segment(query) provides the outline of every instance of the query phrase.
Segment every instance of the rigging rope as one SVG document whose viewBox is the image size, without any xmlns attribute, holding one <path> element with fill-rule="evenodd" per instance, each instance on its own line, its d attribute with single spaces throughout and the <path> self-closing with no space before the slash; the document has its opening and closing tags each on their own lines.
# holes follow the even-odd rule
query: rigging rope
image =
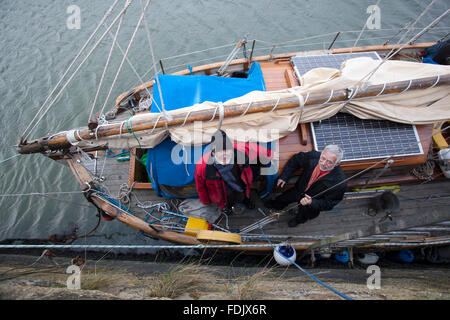
<svg viewBox="0 0 450 320">
<path fill-rule="evenodd" d="M 432 27 L 448 13 L 450 10 L 449 8 L 447 11 L 437 18 L 430 24 L 426 27 L 418 34 L 413 37 L 407 42 L 401 46 L 395 51 L 395 45 L 391 50 L 385 57 L 373 70 L 368 73 L 355 84 L 354 90 L 348 99 L 343 106 L 344 107 L 354 99 L 359 88 L 364 87 L 366 84 L 375 73 L 386 61 L 390 59 L 403 49 L 407 44 L 413 42 L 421 35 L 427 30 Z M 432 5 L 436 0 L 433 0 L 411 26 L 414 26 L 424 14 Z M 406 92 L 409 88 L 412 82 L 411 79 L 407 88 L 400 93 Z M 434 87 L 438 82 L 440 77 L 438 74 L 436 82 L 432 87 Z M 399 41 L 397 44 L 401 42 L 406 34 L 410 32 L 409 30 Z M 362 86 L 358 85 L 362 83 Z M 382 90 L 384 92 L 384 86 Z"/>
<path fill-rule="evenodd" d="M 164 102 L 162 93 L 160 83 L 158 79 L 158 75 L 156 67 L 156 62 L 153 49 L 150 32 L 149 29 L 146 19 L 144 15 L 144 24 L 149 45 L 152 58 L 153 66 L 152 68 L 155 70 L 155 81 L 157 84 L 157 86 L 160 98 L 162 111 L 164 117 L 167 121 L 166 120 L 166 129 L 167 127 L 167 122 L 173 119 L 171 115 L 167 113 L 167 112 L 164 107 Z M 142 5 L 142 0 L 140 0 L 141 2 L 141 7 Z M 156 100 L 155 102 L 153 98 L 153 100 L 156 105 Z M 144 10 L 143 8 L 143 12 L 144 14 Z"/>
<path fill-rule="evenodd" d="M 414 27 L 417 23 L 433 5 L 437 0 L 433 0 L 428 5 L 423 11 L 416 19 L 416 20 L 411 23 L 410 26 L 403 36 L 401 37 L 397 43 L 398 44 L 402 42 L 408 34 L 412 31 Z M 393 52 L 394 49 L 392 49 L 390 53 L 388 55 Z"/>
<path fill-rule="evenodd" d="M 294 265 L 300 270 L 312 279 L 324 287 L 346 300 L 353 300 L 353 299 L 344 294 L 343 294 L 330 286 L 322 282 L 322 281 L 315 277 L 300 266 L 293 260 L 290 258 L 286 256 L 280 251 L 278 251 L 282 257 Z M 265 238 L 275 251 L 277 249 L 276 248 L 271 242 L 269 238 Z M 260 230 L 263 236 L 265 236 L 265 234 L 260 226 Z M 310 253 L 313 254 L 315 253 Z"/>
<path fill-rule="evenodd" d="M 90 36 L 83 46 L 72 61 L 68 68 L 66 70 L 63 74 L 58 82 L 52 90 L 42 105 L 33 118 L 30 123 L 24 131 L 24 135 L 30 127 L 33 122 L 37 117 L 40 112 L 41 112 L 45 105 L 48 101 L 57 88 L 69 71 L 75 62 L 85 49 L 95 34 L 106 19 L 112 12 L 112 11 L 117 4 L 119 0 L 116 0 L 111 6 L 103 17 L 100 22 Z"/>
<path fill-rule="evenodd" d="M 54 249 L 192 249 L 225 248 L 248 248 L 269 247 L 273 247 L 269 244 L 259 243 L 261 244 L 221 245 L 202 244 L 190 245 L 72 245 L 18 245 L 0 245 L 0 249 L 47 249 L 45 248 Z M 422 246 L 435 245 L 448 244 L 450 243 L 450 239 L 431 241 L 426 243 L 422 242 L 392 243 L 377 243 L 371 244 L 374 246 L 382 245 L 403 246 L 419 247 Z M 298 246 L 311 245 L 313 242 L 294 242 L 289 244 L 292 246 Z"/>
<path fill-rule="evenodd" d="M 427 30 L 432 27 L 440 20 L 446 15 L 450 12 L 450 9 L 449 9 L 437 18 L 420 32 L 416 35 L 414 36 L 407 42 L 401 46 L 400 46 L 396 51 L 394 46 L 391 50 L 385 57 L 380 64 L 376 67 L 359 81 L 358 83 L 360 83 L 364 81 L 365 83 L 369 81 L 370 79 L 375 73 L 386 61 L 390 59 L 403 49 L 408 44 L 413 42 L 421 35 Z M 421 18 L 423 14 L 421 14 L 416 20 L 413 24 L 414 25 Z M 426 9 L 424 12 L 426 12 L 436 0 L 434 0 Z M 397 44 L 401 42 L 404 38 L 402 37 Z M 406 34 L 410 32 L 408 30 L 408 32 Z"/>
<path fill-rule="evenodd" d="M 330 36 L 334 36 L 337 33 L 335 32 L 328 33 L 312 36 L 296 39 L 277 43 L 269 42 L 263 40 L 257 39 L 253 40 L 261 43 L 269 46 L 264 48 L 271 48 L 274 46 L 279 47 L 281 45 L 298 42 Z M 365 30 L 365 32 L 373 32 L 396 31 L 402 31 L 406 28 L 404 27 L 400 28 L 389 28 L 379 29 Z M 348 30 L 346 31 L 340 31 L 341 34 L 353 33 L 357 33 L 362 30 Z M 435 28 L 435 30 L 448 30 L 450 27 L 438 27 L 440 28 Z M 423 28 L 411 27 L 410 30 L 423 30 Z M 351 39 L 347 40 L 340 40 L 343 41 L 354 41 Z M 368 40 L 367 38 L 362 40 Z M 368 38 L 371 39 L 373 38 Z"/>
<path fill-rule="evenodd" d="M 0 159 L 0 164 L 1 164 L 10 160 L 21 155 L 22 154 L 18 154 L 14 155 L 8 158 L 1 160 Z"/>
<path fill-rule="evenodd" d="M 276 48 L 293 48 L 301 46 L 323 45 L 324 45 L 324 41 L 320 41 L 322 42 L 309 42 L 301 44 L 283 45 L 276 46 Z M 378 37 L 372 37 L 360 39 L 362 41 L 385 39 L 390 36 L 382 36 Z M 336 40 L 335 43 L 339 43 L 352 42 L 355 40 L 351 39 L 342 39 L 340 40 Z M 268 47 L 257 48 L 260 50 L 271 49 L 274 47 L 272 46 Z M 326 51 L 328 50 L 323 50 Z"/>
<path fill-rule="evenodd" d="M 86 238 L 90 236 L 99 226 L 101 222 L 101 214 L 102 210 L 99 208 L 97 208 L 98 213 L 97 215 L 98 219 L 96 224 L 93 229 L 86 233 L 81 235 L 76 235 L 76 233 L 69 235 L 58 235 L 54 234 L 49 236 L 49 241 L 55 244 L 65 244 L 67 240 L 70 240 L 69 245 L 73 243 L 76 240 L 80 238 Z"/>
<path fill-rule="evenodd" d="M 96 93 L 91 109 L 90 114 L 88 118 L 90 120 L 92 117 L 94 110 L 102 84 L 107 71 L 114 48 L 116 44 L 118 35 L 120 31 L 126 11 L 124 11 L 121 17 L 113 40 L 104 68 Z M 125 0 L 125 8 L 128 1 L 129 0 Z"/>
<path fill-rule="evenodd" d="M 254 41 L 269 45 L 267 46 L 268 49 L 272 48 L 275 44 L 276 47 L 283 47 L 279 45 L 285 44 L 292 43 L 314 39 L 319 38 L 330 36 L 333 36 L 337 33 L 335 32 L 328 33 L 296 39 L 282 42 L 275 43 L 262 40 L 258 39 L 253 39 Z M 232 43 L 224 45 L 218 46 L 182 54 L 166 57 L 161 60 L 168 60 L 191 55 L 224 48 L 227 47 L 233 46 L 237 43 Z M 404 27 L 400 28 L 389 28 L 379 29 L 365 30 L 365 32 L 373 32 L 396 31 L 402 31 L 406 28 Z M 346 31 L 340 31 L 341 34 L 352 33 L 356 33 L 362 30 L 348 30 Z M 448 30 L 450 27 L 438 27 L 440 28 L 435 28 L 435 30 Z M 383 37 L 362 39 L 364 40 L 368 40 L 386 38 L 387 36 Z M 339 40 L 335 42 L 343 42 L 354 41 L 351 39 L 349 40 Z M 414 27 L 410 30 L 421 30 L 424 28 L 418 28 Z M 152 69 L 150 69 L 144 74 L 148 74 Z M 217 56 L 220 57 L 225 57 L 229 55 L 227 55 Z M 185 66 L 185 64 L 179 64 L 178 66 Z M 210 60 L 210 58 L 198 61 Z M 318 43 L 315 44 L 322 44 L 322 42 Z"/>
<path fill-rule="evenodd" d="M 57 194 L 78 194 L 85 193 L 82 191 L 72 191 L 70 192 L 55 192 L 41 193 L 35 192 L 31 193 L 13 194 L 0 194 L 0 197 L 9 197 L 28 196 L 43 196 Z"/>
<path fill-rule="evenodd" d="M 301 44 L 289 45 L 282 45 L 282 44 L 299 42 L 328 36 L 335 35 L 335 32 L 324 34 L 297 39 L 278 43 L 273 43 L 258 39 L 253 39 L 253 41 L 258 42 L 264 44 L 268 44 L 271 46 L 259 48 L 258 50 L 271 49 L 274 45 L 278 48 L 298 47 Z M 220 49 L 231 46 L 235 46 L 235 42 L 227 45 L 218 46 L 200 50 L 194 51 L 187 53 L 176 55 L 163 58 L 160 60 L 168 60 L 205 52 Z M 404 27 L 402 28 L 389 28 L 379 29 L 365 30 L 365 32 L 375 32 L 394 31 L 398 31 L 394 37 L 406 28 Z M 195 65 L 198 63 L 210 60 L 216 60 L 219 58 L 223 58 L 229 55 L 220 55 L 195 61 L 190 63 L 191 65 Z M 167 70 L 176 69 L 180 67 L 185 67 L 186 63 L 180 64 L 168 67 Z M 391 36 L 385 36 L 381 37 L 377 37 L 365 38 L 361 40 L 373 40 L 384 39 Z M 349 30 L 347 31 L 340 31 L 341 34 L 349 33 L 353 33 L 360 32 L 360 30 Z M 154 69 L 155 66 L 153 66 L 143 74 L 143 78 Z M 441 27 L 437 28 L 434 28 L 434 30 L 446 30 L 450 29 L 450 27 Z M 323 42 L 309 43 L 303 45 L 316 45 L 323 44 Z M 350 39 L 348 40 L 339 40 L 335 41 L 336 43 L 341 42 L 349 42 L 354 40 Z M 140 81 L 138 84 L 134 85 L 134 87 L 144 83 L 144 81 Z M 411 28 L 412 31 L 417 29 L 421 30 L 424 28 Z M 388 41 L 392 40 L 392 36 Z M 442 39 L 440 40 L 444 39 L 447 35 Z M 153 80 L 154 78 L 150 79 Z"/>
<path fill-rule="evenodd" d="M 271 244 L 260 243 L 258 244 L 242 244 L 218 245 L 206 244 L 184 245 L 72 245 L 19 245 L 0 245 L 0 249 L 36 249 L 43 248 L 56 249 L 54 248 L 63 249 L 165 249 L 169 248 L 176 249 L 197 249 L 220 248 L 248 248 L 271 247 Z M 290 244 L 293 246 L 299 246 L 310 245 L 312 242 L 295 242 Z"/>
<path fill-rule="evenodd" d="M 131 3 L 134 0 L 128 0 L 127 7 L 123 9 L 122 10 L 115 18 L 108 28 L 108 30 L 103 33 L 99 40 L 95 43 L 93 47 L 72 74 L 66 82 L 64 86 L 61 88 L 56 96 L 47 107 L 46 109 L 41 115 L 35 124 L 29 131 L 29 132 L 25 137 L 25 139 L 27 139 L 50 109 L 59 97 L 64 90 L 68 85 L 77 73 L 87 60 L 92 54 L 93 52 L 99 45 L 103 39 L 109 31 L 115 24 L 122 14 Z"/>
<path fill-rule="evenodd" d="M 350 53 L 354 52 L 353 51 L 353 48 L 357 46 L 356 45 L 360 39 L 360 38 L 365 30 L 367 26 L 367 22 L 368 22 L 367 20 L 364 24 L 363 28 L 362 28 L 360 33 L 354 43 L 352 49 L 351 47 Z M 378 6 L 381 0 L 378 0 L 376 4 L 375 3 L 375 7 L 379 7 Z"/>
<path fill-rule="evenodd" d="M 145 8 L 143 8 L 143 11 L 137 23 L 126 50 L 115 76 L 112 83 L 100 113 L 104 113 L 103 112 L 111 94 L 122 68 L 125 61 L 125 58 L 128 54 L 132 44 L 133 43 L 136 36 L 138 30 L 142 22 L 145 12 L 147 9 L 149 5 L 151 0 L 147 0 L 147 2 Z M 109 30 L 106 31 L 109 32 Z"/>
<path fill-rule="evenodd" d="M 136 70 L 136 69 L 125 54 L 124 50 L 122 48 L 118 42 L 116 44 L 117 47 L 125 58 L 128 64 L 140 82 L 140 84 L 143 84 L 144 83 L 143 76 L 144 78 L 146 74 L 145 74 L 141 77 Z M 158 105 L 153 98 L 151 93 L 150 92 L 146 86 L 145 89 L 147 93 L 152 100 L 152 101 L 156 106 L 161 113 L 162 111 Z M 110 32 L 109 34 L 112 40 L 114 37 Z"/>
</svg>

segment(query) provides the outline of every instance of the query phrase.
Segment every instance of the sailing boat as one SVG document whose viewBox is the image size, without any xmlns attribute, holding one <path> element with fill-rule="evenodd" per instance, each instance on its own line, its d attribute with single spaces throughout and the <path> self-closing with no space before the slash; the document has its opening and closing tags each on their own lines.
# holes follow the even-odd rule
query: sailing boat
<svg viewBox="0 0 450 320">
<path fill-rule="evenodd" d="M 93 115 L 86 126 L 35 139 L 21 138 L 17 148 L 20 154 L 39 153 L 55 161 L 68 165 L 88 201 L 95 206 L 106 220 L 115 219 L 152 237 L 185 246 L 208 247 L 249 252 L 273 250 L 272 245 L 288 243 L 298 250 L 337 252 L 345 248 L 368 251 L 448 244 L 450 240 L 448 225 L 450 218 L 447 199 L 450 182 L 447 178 L 448 130 L 450 115 L 450 66 L 422 63 L 423 51 L 439 43 L 414 43 L 416 39 L 403 43 L 372 46 L 319 50 L 253 56 L 254 40 L 250 51 L 245 38 L 238 43 L 225 61 L 191 67 L 169 74 L 156 74 L 154 79 L 129 90 L 118 96 L 114 107 L 107 112 Z M 344 200 L 330 212 L 323 212 L 317 219 L 293 228 L 287 228 L 288 212 L 268 210 L 261 203 L 253 210 L 238 209 L 229 217 L 196 201 L 197 194 L 193 177 L 196 162 L 207 150 L 212 133 L 220 128 L 236 141 L 260 143 L 274 150 L 279 158 L 258 167 L 266 172 L 254 185 L 254 197 L 263 199 L 281 191 L 274 183 L 290 157 L 299 152 L 318 150 L 337 139 L 348 156 L 341 165 L 347 177 L 348 189 Z M 370 203 L 386 192 L 394 193 L 401 204 L 376 214 L 370 211 Z M 350 141 L 351 136 L 362 134 L 356 145 Z M 126 6 L 112 23 L 107 31 L 123 16 Z M 148 0 L 135 31 L 143 20 Z M 241 49 L 244 53 L 244 58 L 235 58 Z M 126 60 L 128 48 L 123 54 L 122 65 Z"/>
</svg>

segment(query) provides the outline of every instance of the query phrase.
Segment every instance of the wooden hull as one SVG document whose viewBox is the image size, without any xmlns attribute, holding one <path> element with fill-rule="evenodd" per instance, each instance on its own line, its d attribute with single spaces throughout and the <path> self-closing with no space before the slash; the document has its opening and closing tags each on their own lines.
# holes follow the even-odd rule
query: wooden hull
<svg viewBox="0 0 450 320">
<path fill-rule="evenodd" d="M 274 249 L 268 244 L 267 237 L 271 237 L 271 243 L 275 244 L 287 241 L 298 250 L 327 250 L 335 252 L 347 248 L 364 251 L 383 249 L 413 248 L 420 246 L 450 244 L 450 229 L 447 223 L 450 219 L 450 200 L 450 181 L 443 179 L 437 168 L 430 177 L 434 180 L 429 183 L 410 174 L 411 169 L 425 162 L 433 141 L 432 137 L 433 125 L 419 125 L 417 129 L 424 153 L 418 156 L 396 157 L 394 165 L 374 180 L 385 163 L 380 163 L 366 174 L 349 181 L 348 193 L 343 201 L 330 212 L 322 212 L 319 217 L 295 228 L 287 228 L 287 222 L 291 217 L 287 215 L 281 215 L 278 220 L 264 227 L 264 235 L 259 232 L 251 233 L 255 240 L 249 237 L 240 245 L 223 242 L 207 242 L 198 240 L 194 235 L 189 235 L 182 230 L 176 231 L 157 226 L 153 226 L 146 222 L 146 214 L 132 198 L 125 210 L 95 193 L 89 192 L 87 195 L 94 204 L 108 215 L 135 229 L 143 231 L 150 236 L 181 245 L 203 248 L 213 244 L 212 247 L 227 250 L 251 252 L 270 252 Z M 124 183 L 140 201 L 162 201 L 151 188 L 151 184 L 141 174 L 143 169 L 133 155 L 137 151 L 133 150 L 130 163 L 117 162 L 113 159 L 105 158 L 105 182 L 112 194 L 118 194 Z M 260 62 L 268 91 L 288 88 L 299 85 L 287 58 L 300 54 L 296 53 L 257 57 L 252 60 Z M 385 189 L 394 188 L 400 189 L 401 208 L 392 221 L 388 219 L 383 221 L 381 216 L 370 216 L 365 212 L 371 197 L 377 194 L 368 188 L 380 186 Z M 311 131 L 309 124 L 302 124 L 293 132 L 279 141 L 279 171 L 281 172 L 288 159 L 294 154 L 300 151 L 311 151 L 313 147 Z M 75 153 L 69 158 L 63 155 L 53 154 L 54 159 L 65 159 L 82 188 L 94 180 L 88 165 L 77 162 L 78 157 Z M 138 102 L 142 96 L 153 90 L 153 82 L 149 82 L 124 93 L 117 98 L 116 109 L 118 115 L 131 98 Z M 264 217 L 248 213 L 231 216 L 228 222 L 221 220 L 219 224 L 229 223 L 229 229 L 240 229 Z M 345 163 L 342 167 L 347 176 L 375 164 L 377 160 L 362 160 Z M 406 46 L 401 54 L 416 58 L 419 51 L 434 44 L 426 43 Z M 213 74 L 222 64 L 221 62 L 193 68 L 194 74 Z M 390 51 L 394 46 L 355 47 L 352 52 L 377 51 L 381 53 Z M 244 59 L 235 59 L 230 66 L 231 71 L 248 69 L 248 61 Z M 354 188 L 365 186 L 367 193 L 351 193 Z M 335 49 L 330 53 L 346 53 L 351 49 Z M 191 70 L 182 70 L 174 74 L 189 74 Z M 105 151 L 98 151 L 101 156 Z M 421 226 L 421 231 L 414 231 Z M 280 188 L 273 192 L 281 192 Z"/>
<path fill-rule="evenodd" d="M 284 216 L 272 224 L 267 225 L 264 229 L 265 235 L 284 234 L 284 239 L 271 239 L 274 244 L 284 241 L 294 244 L 297 250 L 306 250 L 312 245 L 339 235 L 338 245 L 335 249 L 351 247 L 361 250 L 412 248 L 420 246 L 437 245 L 443 245 L 450 241 L 449 226 L 444 222 L 450 220 L 448 209 L 449 199 L 441 200 L 437 203 L 426 199 L 431 196 L 437 196 L 449 191 L 449 181 L 441 180 L 426 184 L 410 184 L 401 186 L 401 211 L 394 216 L 394 220 L 378 223 L 382 216 L 372 217 L 366 216 L 364 212 L 371 195 L 367 197 L 362 196 L 348 195 L 345 200 L 330 212 L 324 212 L 317 218 L 304 225 L 294 228 L 287 228 L 287 221 L 291 216 Z M 90 195 L 92 202 L 110 216 L 135 229 L 140 230 L 153 237 L 169 241 L 181 245 L 197 246 L 200 248 L 207 247 L 208 243 L 200 241 L 194 236 L 185 233 L 165 230 L 158 226 L 151 227 L 148 223 L 144 221 L 145 214 L 140 214 L 136 203 L 131 203 L 129 209 L 133 214 L 126 211 L 98 196 Z M 213 244 L 224 250 L 252 252 L 269 252 L 273 250 L 262 236 L 258 241 L 247 241 L 241 245 L 235 245 L 223 242 Z M 88 182 L 91 174 L 85 167 L 76 161 L 77 157 L 66 160 L 81 186 Z M 229 220 L 231 230 L 254 222 L 254 216 L 248 213 L 244 215 L 231 216 Z M 151 190 L 145 189 L 138 190 L 132 189 L 142 201 L 162 201 Z M 114 174 L 121 175 L 124 171 L 118 171 L 118 164 L 114 168 L 105 172 L 111 192 L 115 192 Z M 426 226 L 424 230 L 429 231 L 415 232 L 414 227 Z M 124 165 L 122 170 L 126 170 L 128 166 Z M 445 228 L 449 230 L 442 232 Z"/>
</svg>

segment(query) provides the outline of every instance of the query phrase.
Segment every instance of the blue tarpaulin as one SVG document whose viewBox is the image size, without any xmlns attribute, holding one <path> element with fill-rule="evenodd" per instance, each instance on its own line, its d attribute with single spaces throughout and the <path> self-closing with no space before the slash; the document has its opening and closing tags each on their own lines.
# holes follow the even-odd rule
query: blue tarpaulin
<svg viewBox="0 0 450 320">
<path fill-rule="evenodd" d="M 195 174 L 195 165 L 201 158 L 205 154 L 209 152 L 209 143 L 199 147 L 189 146 L 183 146 L 175 143 L 169 137 L 153 148 L 147 150 L 147 171 L 156 194 L 168 198 L 177 198 L 181 197 L 168 194 L 161 189 L 160 184 L 173 187 L 180 187 L 195 184 L 194 172 Z M 260 193 L 260 197 L 263 198 L 269 195 L 278 177 L 277 173 L 270 175 L 266 175 L 266 189 Z M 269 149 L 275 148 L 272 143 L 264 143 L 263 146 Z"/>
<path fill-rule="evenodd" d="M 262 72 L 259 63 L 254 62 L 248 72 L 248 78 L 242 78 L 223 77 L 200 75 L 157 75 L 163 98 L 164 108 L 168 111 L 190 106 L 207 101 L 214 102 L 224 102 L 230 99 L 238 97 L 255 90 L 262 91 L 266 91 Z M 151 111 L 153 113 L 158 113 L 162 111 L 161 106 L 161 101 L 158 86 L 154 84 L 153 97 L 153 101 Z"/>
<path fill-rule="evenodd" d="M 195 164 L 199 161 L 203 154 L 209 151 L 209 144 L 197 147 L 191 146 L 183 146 L 175 143 L 169 137 L 153 148 L 147 150 L 147 171 L 151 181 L 152 187 L 158 196 L 163 196 L 169 198 L 175 198 L 174 196 L 167 194 L 160 189 L 160 184 L 175 187 L 186 186 L 195 183 L 194 172 L 195 174 Z"/>
<path fill-rule="evenodd" d="M 264 81 L 260 65 L 255 61 L 249 70 L 247 78 L 235 78 L 208 76 L 197 76 L 157 75 L 163 96 L 165 110 L 173 110 L 208 101 L 215 102 L 224 101 L 241 96 L 254 90 L 265 91 Z M 195 184 L 194 174 L 195 170 L 195 165 L 205 153 L 209 152 L 209 143 L 199 147 L 189 146 L 183 146 L 175 143 L 169 137 L 155 147 L 148 150 L 147 163 L 147 171 L 154 189 L 157 195 L 172 198 L 176 197 L 161 190 L 160 185 L 179 187 Z M 267 187 L 261 197 L 268 196 L 278 176 L 267 176 Z M 154 85 L 153 97 L 157 104 L 161 107 L 159 91 Z M 160 112 L 157 107 L 152 107 L 152 113 Z M 266 148 L 271 148 L 271 144 L 267 144 Z"/>
</svg>

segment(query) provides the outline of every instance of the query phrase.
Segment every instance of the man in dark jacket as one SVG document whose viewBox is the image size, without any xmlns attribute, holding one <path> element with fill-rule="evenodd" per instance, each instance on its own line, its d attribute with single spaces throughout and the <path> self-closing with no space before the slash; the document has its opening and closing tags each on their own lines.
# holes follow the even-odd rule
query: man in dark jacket
<svg viewBox="0 0 450 320">
<path fill-rule="evenodd" d="M 295 210 L 295 218 L 289 221 L 289 227 L 294 227 L 309 220 L 317 217 L 321 211 L 330 210 L 342 200 L 346 189 L 345 177 L 339 164 L 343 156 L 343 151 L 339 146 L 333 145 L 329 145 L 321 152 L 313 151 L 305 153 L 301 152 L 293 156 L 287 163 L 277 182 L 277 186 L 283 187 L 294 172 L 299 169 L 304 169 L 294 187 L 284 192 L 276 198 L 265 203 L 265 207 L 280 210 L 293 202 L 299 202 L 298 206 Z"/>
</svg>

